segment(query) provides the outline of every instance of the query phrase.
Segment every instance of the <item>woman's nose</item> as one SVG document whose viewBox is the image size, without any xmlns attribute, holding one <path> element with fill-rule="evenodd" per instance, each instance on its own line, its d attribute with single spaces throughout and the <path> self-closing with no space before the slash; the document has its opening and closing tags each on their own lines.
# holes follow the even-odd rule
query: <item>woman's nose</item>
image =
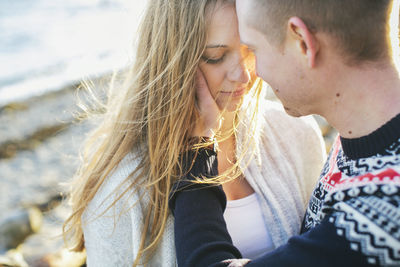
<svg viewBox="0 0 400 267">
<path fill-rule="evenodd" d="M 237 61 L 233 63 L 231 68 L 229 72 L 228 73 L 228 79 L 232 81 L 232 82 L 247 83 L 250 81 L 250 72 L 248 68 L 245 63 L 245 56 L 240 53 L 237 57 Z"/>
</svg>

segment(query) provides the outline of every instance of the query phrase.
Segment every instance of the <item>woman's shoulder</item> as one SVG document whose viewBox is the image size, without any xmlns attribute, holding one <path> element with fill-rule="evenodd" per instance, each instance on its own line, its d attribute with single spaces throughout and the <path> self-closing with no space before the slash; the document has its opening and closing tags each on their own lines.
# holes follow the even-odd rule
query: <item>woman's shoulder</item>
<svg viewBox="0 0 400 267">
<path fill-rule="evenodd" d="M 105 177 L 102 184 L 89 204 L 88 211 L 98 213 L 106 211 L 111 204 L 116 209 L 122 208 L 123 205 L 132 205 L 138 198 L 139 193 L 134 193 L 137 191 L 131 185 L 134 178 L 132 175 L 137 167 L 139 167 L 140 159 L 135 152 L 129 152 L 120 162 L 117 166 L 115 166 L 107 177 Z"/>
<path fill-rule="evenodd" d="M 106 188 L 110 189 L 114 189 L 127 180 L 132 174 L 139 165 L 140 163 L 140 158 L 137 153 L 131 152 L 129 152 L 120 162 L 117 166 L 115 166 L 110 174 L 106 179 L 104 183 Z"/>
<path fill-rule="evenodd" d="M 130 178 L 139 163 L 138 159 L 135 155 L 129 152 L 105 179 L 93 198 L 90 202 L 82 216 L 82 227 L 85 239 L 85 244 L 87 255 L 87 261 L 89 265 L 98 266 L 127 266 L 132 265 L 134 256 L 133 251 L 139 247 L 141 223 L 143 219 L 143 213 L 139 202 L 140 198 L 138 193 L 132 188 Z"/>
</svg>

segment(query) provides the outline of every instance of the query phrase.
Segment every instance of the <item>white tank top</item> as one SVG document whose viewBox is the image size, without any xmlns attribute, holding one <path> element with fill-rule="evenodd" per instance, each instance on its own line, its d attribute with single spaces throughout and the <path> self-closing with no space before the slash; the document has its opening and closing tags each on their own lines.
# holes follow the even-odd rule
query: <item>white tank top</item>
<svg viewBox="0 0 400 267">
<path fill-rule="evenodd" d="M 274 249 L 271 238 L 265 224 L 261 210 L 259 201 L 256 192 L 250 195 L 241 199 L 227 201 L 227 206 L 224 215 L 228 231 L 231 236 L 233 243 L 240 251 L 244 258 L 254 259 Z"/>
</svg>

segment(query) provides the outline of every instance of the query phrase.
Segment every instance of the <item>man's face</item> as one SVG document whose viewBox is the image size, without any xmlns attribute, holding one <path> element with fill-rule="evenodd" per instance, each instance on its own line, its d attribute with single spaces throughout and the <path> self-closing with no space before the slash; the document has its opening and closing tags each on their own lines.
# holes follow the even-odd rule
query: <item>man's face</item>
<svg viewBox="0 0 400 267">
<path fill-rule="evenodd" d="M 277 96 L 281 101 L 287 113 L 293 116 L 307 115 L 311 113 L 309 109 L 308 105 L 313 99 L 309 88 L 309 83 L 305 77 L 304 72 L 308 67 L 299 58 L 296 54 L 296 49 L 292 44 L 286 43 L 279 47 L 268 40 L 265 34 L 248 25 L 247 16 L 251 15 L 251 0 L 236 0 L 236 5 L 239 27 L 239 32 L 242 43 L 246 45 L 254 52 L 256 59 L 256 67 L 257 75 L 269 84 L 272 88 Z"/>
</svg>

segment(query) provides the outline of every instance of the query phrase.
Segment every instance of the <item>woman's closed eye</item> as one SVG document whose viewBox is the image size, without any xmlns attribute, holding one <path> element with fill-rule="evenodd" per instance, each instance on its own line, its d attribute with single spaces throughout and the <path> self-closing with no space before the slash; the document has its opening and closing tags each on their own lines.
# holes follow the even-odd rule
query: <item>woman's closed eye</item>
<svg viewBox="0 0 400 267">
<path fill-rule="evenodd" d="M 205 62 L 205 63 L 210 64 L 217 64 L 223 62 L 224 58 L 225 58 L 225 54 L 219 57 L 212 57 L 202 56 L 202 60 L 206 61 Z"/>
</svg>

